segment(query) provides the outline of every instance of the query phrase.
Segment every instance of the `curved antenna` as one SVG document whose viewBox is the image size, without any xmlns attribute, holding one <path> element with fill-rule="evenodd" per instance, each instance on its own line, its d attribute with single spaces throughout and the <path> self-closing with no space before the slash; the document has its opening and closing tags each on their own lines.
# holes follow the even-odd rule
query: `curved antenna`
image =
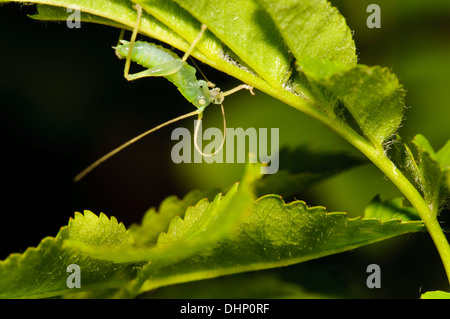
<svg viewBox="0 0 450 319">
<path fill-rule="evenodd" d="M 199 118 L 196 125 L 194 135 L 194 144 L 196 149 L 202 156 L 207 157 L 211 157 L 217 154 L 223 147 L 225 142 L 226 136 L 226 122 L 223 104 L 221 104 L 221 108 L 223 117 L 224 135 L 220 146 L 214 153 L 208 154 L 203 153 L 203 152 L 199 147 L 197 141 L 198 137 L 198 133 L 201 121 L 202 115 L 203 114 L 199 114 Z"/>
<path fill-rule="evenodd" d="M 118 147 L 112 151 L 100 158 L 74 177 L 74 182 L 78 182 L 85 176 L 102 163 L 111 157 L 130 145 L 149 134 L 177 121 L 193 116 L 198 114 L 198 110 L 191 112 L 170 120 L 151 129 L 139 135 Z"/>
</svg>

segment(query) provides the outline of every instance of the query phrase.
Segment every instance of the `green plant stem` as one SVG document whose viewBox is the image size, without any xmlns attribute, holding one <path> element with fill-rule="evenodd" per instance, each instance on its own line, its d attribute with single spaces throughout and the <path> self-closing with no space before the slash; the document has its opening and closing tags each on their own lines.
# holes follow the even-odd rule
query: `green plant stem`
<svg viewBox="0 0 450 319">
<path fill-rule="evenodd" d="M 433 218 L 426 222 L 425 220 L 425 224 L 438 250 L 442 260 L 450 283 L 450 247 L 448 242 L 437 219 Z"/>
<path fill-rule="evenodd" d="M 438 251 L 444 266 L 449 282 L 450 284 L 450 246 L 437 219 L 436 215 L 426 203 L 421 195 L 413 185 L 409 181 L 398 169 L 384 153 L 382 155 L 378 154 L 373 158 L 369 157 L 369 159 L 383 171 L 390 180 L 394 183 L 410 202 L 411 204 L 417 211 L 424 223 Z"/>
<path fill-rule="evenodd" d="M 450 246 L 438 222 L 437 217 L 426 203 L 421 195 L 417 190 L 403 174 L 386 155 L 382 147 L 378 148 L 374 147 L 373 145 L 347 126 L 336 122 L 327 117 L 327 115 L 319 111 L 316 106 L 304 100 L 300 103 L 284 94 L 284 102 L 303 112 L 321 122 L 341 136 L 360 151 L 384 173 L 397 187 L 417 211 L 420 217 L 424 223 L 437 249 L 443 263 L 448 280 L 450 284 Z M 276 98 L 280 99 L 279 94 Z"/>
<path fill-rule="evenodd" d="M 417 190 L 403 174 L 386 155 L 383 149 L 377 149 L 367 143 L 363 143 L 350 140 L 350 142 L 364 154 L 393 182 L 409 201 L 416 210 L 423 221 L 437 249 L 443 263 L 448 280 L 450 284 L 450 246 L 438 222 L 437 217 L 426 203 L 421 195 Z M 349 140 L 347 136 L 343 135 Z"/>
</svg>

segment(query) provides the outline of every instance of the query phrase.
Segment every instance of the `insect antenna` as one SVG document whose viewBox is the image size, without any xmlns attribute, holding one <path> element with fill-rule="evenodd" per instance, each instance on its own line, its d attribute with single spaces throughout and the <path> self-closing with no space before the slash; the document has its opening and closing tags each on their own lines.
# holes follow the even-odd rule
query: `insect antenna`
<svg viewBox="0 0 450 319">
<path fill-rule="evenodd" d="M 221 107 L 223 118 L 224 133 L 222 141 L 220 146 L 214 153 L 208 154 L 203 153 L 203 151 L 199 148 L 197 140 L 198 140 L 198 133 L 202 119 L 203 115 L 203 113 L 199 114 L 198 120 L 196 124 L 194 135 L 194 144 L 196 149 L 202 156 L 207 157 L 211 157 L 217 154 L 223 148 L 226 138 L 226 122 L 224 108 L 222 103 Z"/>
<path fill-rule="evenodd" d="M 206 81 L 210 83 L 206 76 L 199 66 L 196 62 L 194 58 L 191 56 L 189 56 L 190 61 L 192 62 L 194 66 L 199 72 Z"/>
<path fill-rule="evenodd" d="M 203 113 L 199 114 L 197 123 L 196 124 L 194 135 L 194 145 L 196 149 L 202 156 L 207 157 L 211 157 L 217 154 L 223 148 L 226 138 L 226 121 L 223 103 L 221 103 L 221 107 L 223 119 L 224 135 L 220 146 L 215 152 L 210 154 L 206 154 L 199 148 L 197 140 L 198 140 L 198 133 L 202 119 L 203 115 Z M 193 64 L 203 77 L 205 79 L 209 86 L 213 86 L 212 82 L 209 81 L 204 73 L 192 57 L 190 57 L 190 59 Z"/>
<path fill-rule="evenodd" d="M 170 120 L 151 129 L 137 136 L 125 143 L 100 158 L 78 174 L 73 178 L 74 182 L 78 182 L 85 176 L 102 163 L 125 148 L 129 146 L 147 135 L 160 129 L 168 125 L 181 120 L 198 114 L 198 110 L 191 112 Z"/>
</svg>

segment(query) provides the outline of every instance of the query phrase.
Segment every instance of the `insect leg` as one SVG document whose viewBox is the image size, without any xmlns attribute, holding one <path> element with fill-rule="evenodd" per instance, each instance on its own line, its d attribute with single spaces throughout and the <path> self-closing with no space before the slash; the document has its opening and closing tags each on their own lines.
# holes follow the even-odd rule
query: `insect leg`
<svg viewBox="0 0 450 319">
<path fill-rule="evenodd" d="M 139 5 L 135 5 L 134 7 L 137 11 L 137 17 L 136 21 L 130 41 L 129 45 L 129 49 L 125 65 L 124 71 L 124 75 L 127 79 L 131 62 L 131 57 L 134 45 L 137 35 L 142 15 L 142 7 Z"/>
<path fill-rule="evenodd" d="M 182 61 L 185 62 L 194 49 L 197 44 L 198 44 L 207 28 L 207 26 L 203 24 L 201 27 L 201 30 L 192 43 L 182 58 Z"/>
<path fill-rule="evenodd" d="M 153 68 L 148 69 L 137 73 L 131 74 L 125 74 L 125 78 L 130 81 L 133 80 L 144 77 L 161 76 L 166 76 L 175 73 L 181 69 L 183 65 L 183 61 L 179 59 L 175 60 L 173 60 L 162 64 Z"/>
<path fill-rule="evenodd" d="M 216 100 L 213 102 L 216 104 L 221 104 L 223 101 L 224 97 L 232 94 L 242 89 L 246 89 L 249 90 L 252 95 L 256 95 L 255 94 L 253 91 L 253 87 L 247 84 L 242 84 L 230 90 L 223 92 L 219 93 Z"/>
<path fill-rule="evenodd" d="M 224 97 L 232 94 L 242 89 L 246 89 L 250 91 L 252 95 L 256 95 L 255 94 L 253 91 L 253 87 L 247 84 L 242 84 L 232 89 L 221 93 L 220 96 L 220 97 Z"/>
</svg>

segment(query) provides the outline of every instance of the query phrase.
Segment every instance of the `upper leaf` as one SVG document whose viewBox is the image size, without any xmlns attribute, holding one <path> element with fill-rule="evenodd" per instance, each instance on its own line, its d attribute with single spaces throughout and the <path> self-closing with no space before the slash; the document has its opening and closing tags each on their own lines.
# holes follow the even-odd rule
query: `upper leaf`
<svg viewBox="0 0 450 319">
<path fill-rule="evenodd" d="M 334 119 L 338 122 L 342 122 L 351 127 L 367 139 L 377 148 L 382 150 L 384 142 L 396 132 L 402 120 L 404 111 L 404 90 L 395 75 L 385 68 L 377 67 L 370 67 L 363 65 L 357 65 L 353 67 L 346 66 L 341 63 L 333 63 L 316 59 L 303 59 L 299 64 L 299 70 L 305 73 L 315 86 L 316 93 L 321 96 L 325 111 L 330 118 Z M 320 88 L 326 88 L 325 92 Z"/>
<path fill-rule="evenodd" d="M 199 21 L 207 25 L 209 29 L 216 36 L 236 55 L 261 77 L 275 87 L 280 87 L 289 77 L 291 68 L 289 55 L 286 50 L 283 42 L 273 25 L 272 20 L 256 1 L 226 0 L 207 1 L 201 0 L 173 0 L 179 5 L 187 11 Z"/>
<path fill-rule="evenodd" d="M 105 0 L 92 1 L 86 0 L 35 0 L 30 2 L 38 4 L 38 14 L 30 16 L 36 19 L 45 20 L 66 20 L 71 13 L 64 9 L 70 6 L 77 5 L 82 12 L 81 17 L 82 21 L 111 25 L 111 26 L 131 29 L 134 27 L 137 16 L 136 11 L 133 7 L 132 2 L 124 0 L 109 1 Z M 186 48 L 190 45 L 184 39 L 153 17 L 144 13 L 140 30 L 142 33 L 154 38 L 161 39 L 170 44 L 176 47 Z M 0 2 L 9 2 L 11 1 L 0 0 Z M 14 2 L 23 2 L 17 0 Z"/>
<path fill-rule="evenodd" d="M 356 51 L 351 31 L 347 25 L 344 17 L 340 14 L 336 8 L 331 6 L 329 2 L 325 0 L 285 0 L 281 1 L 273 0 L 258 0 L 274 21 L 285 42 L 297 61 L 301 61 L 305 58 L 315 58 L 322 60 L 338 61 L 348 65 L 354 65 L 357 61 Z"/>
<path fill-rule="evenodd" d="M 396 76 L 385 68 L 356 65 L 357 59 L 355 52 L 355 46 L 351 32 L 341 14 L 326 1 L 312 1 L 288 0 L 284 1 L 264 0 L 258 0 L 271 16 L 289 49 L 294 55 L 300 73 L 296 79 L 294 87 L 295 91 L 301 95 L 308 91 L 307 96 L 312 96 L 317 102 L 316 107 L 328 117 L 329 126 L 348 126 L 380 150 L 384 147 L 382 143 L 396 132 L 402 120 L 404 109 L 404 91 Z M 306 75 L 309 84 L 302 78 L 302 74 Z"/>
</svg>

